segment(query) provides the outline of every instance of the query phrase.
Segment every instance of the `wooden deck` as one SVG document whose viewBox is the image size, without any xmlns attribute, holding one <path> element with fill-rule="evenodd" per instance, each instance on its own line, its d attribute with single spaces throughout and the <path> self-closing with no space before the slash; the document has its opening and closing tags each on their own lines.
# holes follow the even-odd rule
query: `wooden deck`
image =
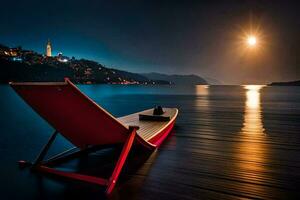
<svg viewBox="0 0 300 200">
<path fill-rule="evenodd" d="M 119 121 L 124 124 L 128 126 L 132 125 L 135 126 L 139 126 L 140 129 L 136 132 L 145 140 L 148 141 L 156 135 L 159 131 L 163 129 L 176 117 L 177 113 L 177 109 L 171 108 L 164 108 L 164 114 L 161 116 L 170 116 L 170 121 L 161 121 L 163 122 L 157 121 L 151 121 L 139 120 L 139 114 L 151 114 L 153 113 L 153 109 L 151 109 L 136 113 L 132 114 L 122 117 L 118 118 Z"/>
</svg>

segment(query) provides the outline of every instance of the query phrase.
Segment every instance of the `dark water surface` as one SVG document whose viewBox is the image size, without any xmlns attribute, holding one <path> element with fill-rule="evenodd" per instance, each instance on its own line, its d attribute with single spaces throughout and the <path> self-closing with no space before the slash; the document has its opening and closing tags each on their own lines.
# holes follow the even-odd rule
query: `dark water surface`
<svg viewBox="0 0 300 200">
<path fill-rule="evenodd" d="M 130 154 L 130 158 L 123 172 L 111 198 L 116 199 L 246 199 L 300 199 L 300 87 L 223 86 L 204 86 L 186 87 L 164 86 L 132 86 L 86 85 L 79 86 L 81 90 L 116 116 L 121 116 L 159 105 L 179 108 L 179 116 L 174 130 L 158 150 L 152 153 L 144 153 L 139 150 Z M 33 160 L 53 130 L 49 125 L 34 112 L 7 86 L 1 85 L 0 90 L 0 154 L 1 158 L 0 177 L 0 199 L 69 199 L 75 197 L 87 199 L 103 199 L 103 188 L 93 185 L 56 179 L 19 169 L 16 162 L 21 159 Z M 101 169 L 112 166 L 118 153 L 116 149 L 107 149 L 59 166 L 65 170 L 85 172 L 91 174 L 101 174 Z M 56 153 L 71 146 L 67 141 L 59 137 L 50 153 Z"/>
</svg>

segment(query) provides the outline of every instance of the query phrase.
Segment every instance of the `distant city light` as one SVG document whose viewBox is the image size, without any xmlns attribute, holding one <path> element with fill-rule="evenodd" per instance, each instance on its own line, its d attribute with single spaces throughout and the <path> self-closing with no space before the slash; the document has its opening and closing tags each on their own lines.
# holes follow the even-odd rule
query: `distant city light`
<svg viewBox="0 0 300 200">
<path fill-rule="evenodd" d="M 12 60 L 15 61 L 21 62 L 22 60 L 22 58 L 17 57 L 13 57 Z"/>
</svg>

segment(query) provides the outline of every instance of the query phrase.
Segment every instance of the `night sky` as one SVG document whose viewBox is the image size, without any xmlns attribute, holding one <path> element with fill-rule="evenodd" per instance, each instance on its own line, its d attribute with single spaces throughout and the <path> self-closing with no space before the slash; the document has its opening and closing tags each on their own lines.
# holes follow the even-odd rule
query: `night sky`
<svg viewBox="0 0 300 200">
<path fill-rule="evenodd" d="M 159 72 L 173 74 L 195 74 L 205 77 L 215 78 L 227 84 L 268 83 L 272 81 L 284 81 L 300 79 L 300 2 L 284 0 L 280 1 L 231 0 L 221 1 L 123 1 L 96 0 L 44 1 L 39 0 L 15 1 L 1 1 L 0 12 L 0 43 L 10 46 L 20 45 L 26 49 L 33 49 L 43 54 L 48 37 L 51 41 L 54 55 L 62 51 L 65 55 L 95 60 L 110 67 L 137 72 Z M 248 50 L 241 38 L 244 34 L 255 30 L 258 35 L 258 48 Z"/>
</svg>

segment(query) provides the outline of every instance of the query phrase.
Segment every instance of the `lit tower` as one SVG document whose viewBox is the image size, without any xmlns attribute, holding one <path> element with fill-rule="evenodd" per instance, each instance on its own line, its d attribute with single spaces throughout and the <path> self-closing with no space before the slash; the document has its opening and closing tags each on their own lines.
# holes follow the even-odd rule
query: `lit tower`
<svg viewBox="0 0 300 200">
<path fill-rule="evenodd" d="M 51 44 L 49 38 L 46 46 L 46 55 L 47 57 L 51 57 L 52 53 L 51 55 Z"/>
</svg>

